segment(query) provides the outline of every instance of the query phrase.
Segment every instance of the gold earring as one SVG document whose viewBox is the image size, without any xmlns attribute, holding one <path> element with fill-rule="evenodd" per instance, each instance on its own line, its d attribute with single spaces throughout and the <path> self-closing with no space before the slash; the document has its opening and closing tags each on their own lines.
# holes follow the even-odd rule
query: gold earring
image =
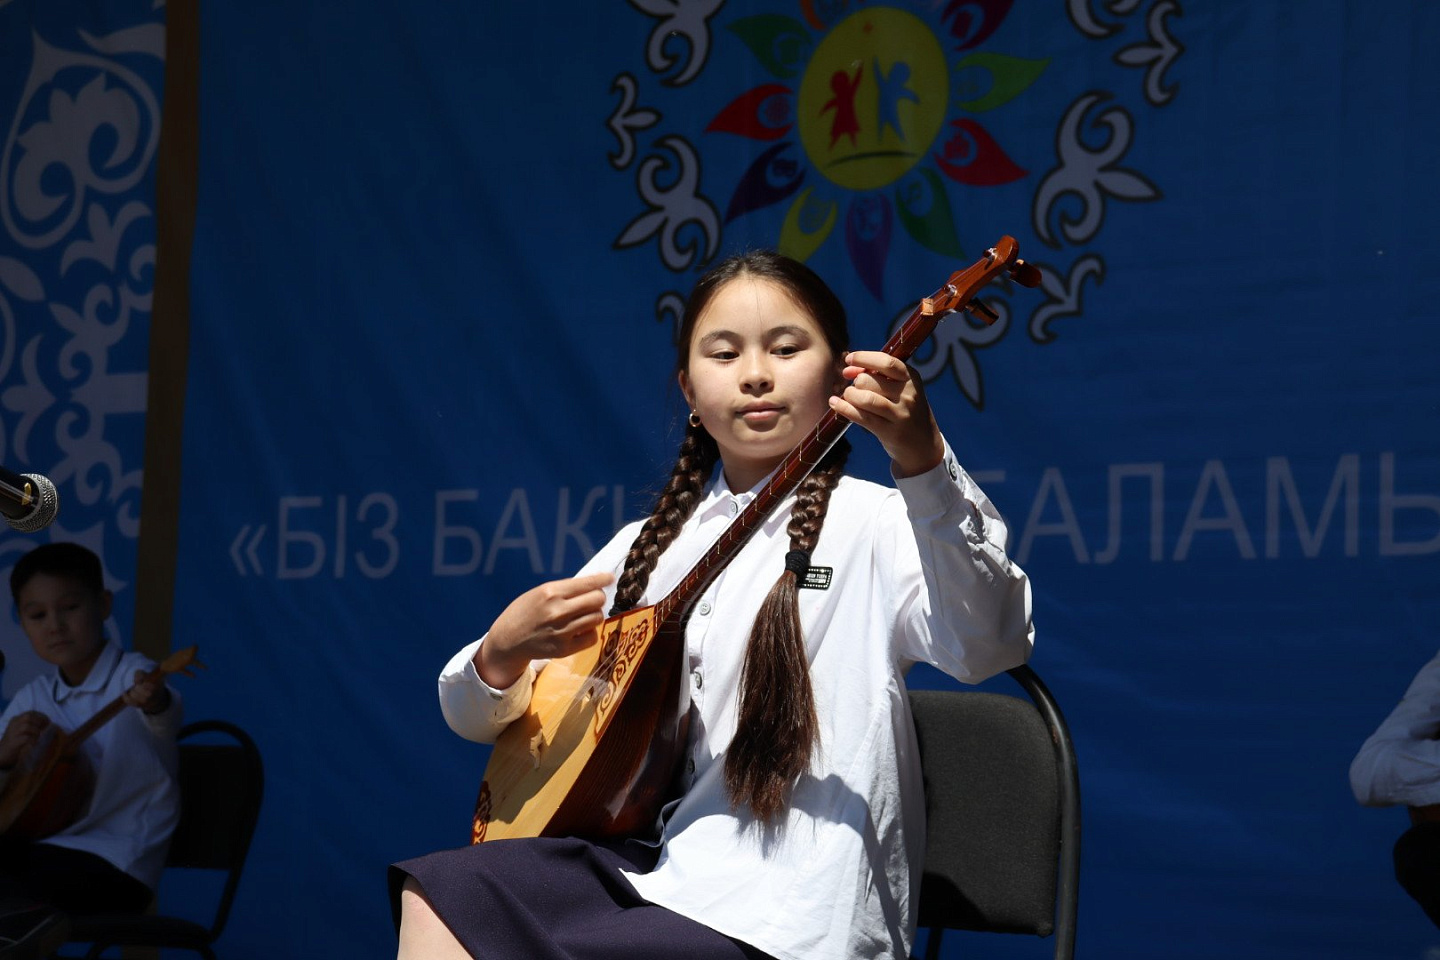
<svg viewBox="0 0 1440 960">
<path fill-rule="evenodd" d="M 701 421 L 697 411 L 692 410 L 688 418 L 688 423 L 691 428 L 699 428 L 701 425 Z"/>
</svg>

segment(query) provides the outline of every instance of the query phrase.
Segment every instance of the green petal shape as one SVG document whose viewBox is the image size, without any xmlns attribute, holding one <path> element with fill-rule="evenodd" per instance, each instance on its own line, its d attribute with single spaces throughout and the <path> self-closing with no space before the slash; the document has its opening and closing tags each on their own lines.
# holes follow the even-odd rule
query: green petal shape
<svg viewBox="0 0 1440 960">
<path fill-rule="evenodd" d="M 1005 104 L 1029 87 L 1048 65 L 1049 60 L 1032 60 L 985 52 L 976 52 L 959 60 L 952 69 L 955 96 L 960 107 L 970 112 L 984 112 Z M 988 74 L 990 84 L 983 94 L 975 96 L 981 86 L 983 74 Z"/>
<path fill-rule="evenodd" d="M 929 168 L 918 168 L 914 174 L 896 187 L 896 206 L 902 226 L 912 238 L 925 247 L 950 259 L 961 259 L 963 255 L 948 194 L 938 174 Z"/>
<path fill-rule="evenodd" d="M 832 200 L 811 201 L 813 186 L 800 193 L 787 212 L 781 231 L 778 246 L 779 252 L 793 259 L 804 262 L 821 246 L 832 230 L 838 218 L 838 204 Z"/>
<path fill-rule="evenodd" d="M 798 20 L 779 14 L 762 14 L 739 19 L 729 25 L 729 29 L 741 39 L 765 68 L 777 78 L 788 79 L 798 76 L 812 46 L 812 33 Z"/>
</svg>

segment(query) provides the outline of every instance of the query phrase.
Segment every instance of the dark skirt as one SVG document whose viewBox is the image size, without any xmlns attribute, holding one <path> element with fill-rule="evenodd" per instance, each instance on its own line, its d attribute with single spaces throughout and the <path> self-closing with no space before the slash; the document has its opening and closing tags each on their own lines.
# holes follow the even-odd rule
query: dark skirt
<svg viewBox="0 0 1440 960">
<path fill-rule="evenodd" d="M 643 900 L 620 871 L 645 872 L 653 868 L 658 849 L 634 842 L 599 845 L 572 838 L 499 840 L 437 853 L 391 865 L 389 872 L 390 899 L 398 930 L 399 894 L 407 875 L 416 879 L 442 921 L 476 960 L 613 960 L 684 957 L 699 960 L 768 960 L 767 955 L 675 912 Z"/>
<path fill-rule="evenodd" d="M 152 891 L 144 883 L 121 870 L 99 855 L 44 842 L 34 842 L 0 839 L 0 898 L 39 899 L 71 915 L 115 912 L 142 913 L 152 900 Z"/>
</svg>

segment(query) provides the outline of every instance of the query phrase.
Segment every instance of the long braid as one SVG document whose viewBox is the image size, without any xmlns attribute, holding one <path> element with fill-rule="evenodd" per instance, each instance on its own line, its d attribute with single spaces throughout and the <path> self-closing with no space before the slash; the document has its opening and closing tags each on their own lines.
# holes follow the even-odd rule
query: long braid
<svg viewBox="0 0 1440 960">
<path fill-rule="evenodd" d="M 788 569 L 782 573 L 762 605 L 751 630 L 742 671 L 738 728 L 727 751 L 724 773 L 731 803 L 746 806 L 761 820 L 772 823 L 782 813 L 794 782 L 808 770 L 819 729 L 799 613 L 797 574 Z M 817 274 L 804 264 L 774 251 L 756 250 L 727 257 L 698 280 L 686 303 L 676 341 L 679 350 L 677 371 L 684 386 L 697 325 L 716 294 L 734 279 L 747 276 L 778 285 L 813 322 L 837 363 L 849 345 L 844 305 Z M 713 439 L 703 428 L 690 428 L 669 482 L 631 550 L 618 584 L 612 615 L 635 607 L 662 551 L 670 544 L 691 512 L 720 452 Z M 800 486 L 788 529 L 792 550 L 809 554 L 815 543 L 850 447 L 842 439 Z"/>
<path fill-rule="evenodd" d="M 624 567 L 618 580 L 614 601 L 609 615 L 613 616 L 635 608 L 644 592 L 659 557 L 673 540 L 693 510 L 719 456 L 718 448 L 708 433 L 701 428 L 687 426 L 670 478 L 626 557 Z"/>
<path fill-rule="evenodd" d="M 787 568 L 779 577 L 757 613 L 747 647 L 740 686 L 740 705 L 736 732 L 726 753 L 725 782 L 733 805 L 748 806 L 758 820 L 772 823 L 785 808 L 793 783 L 808 770 L 818 735 L 818 723 L 803 634 L 799 618 L 797 573 Z M 811 554 L 828 509 L 830 495 L 841 475 L 851 447 L 843 438 L 800 486 L 787 530 L 791 550 Z"/>
</svg>

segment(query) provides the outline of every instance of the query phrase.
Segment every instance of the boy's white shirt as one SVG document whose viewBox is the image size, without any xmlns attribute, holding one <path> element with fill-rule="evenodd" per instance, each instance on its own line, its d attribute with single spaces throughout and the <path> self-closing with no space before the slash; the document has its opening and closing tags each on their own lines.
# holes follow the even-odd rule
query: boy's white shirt
<svg viewBox="0 0 1440 960">
<path fill-rule="evenodd" d="M 161 714 L 149 715 L 138 708 L 126 707 L 81 745 L 96 771 L 95 793 L 89 808 L 75 823 L 42 842 L 94 853 L 154 889 L 159 880 L 168 843 L 179 816 L 176 737 L 182 721 L 183 708 L 179 694 L 170 687 L 170 704 Z M 124 651 L 109 641 L 84 682 L 75 687 L 66 684 L 56 667 L 23 686 L 0 715 L 0 732 L 18 715 L 33 709 L 43 713 L 65 730 L 71 732 L 134 685 L 136 670 L 152 670 L 156 664 L 142 654 Z"/>
</svg>

